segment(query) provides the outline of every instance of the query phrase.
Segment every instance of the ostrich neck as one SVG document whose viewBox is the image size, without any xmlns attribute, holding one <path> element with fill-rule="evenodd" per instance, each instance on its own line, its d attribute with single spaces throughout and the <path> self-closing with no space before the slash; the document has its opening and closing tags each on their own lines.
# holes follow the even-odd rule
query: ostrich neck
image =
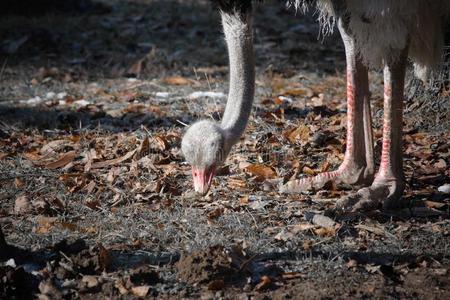
<svg viewBox="0 0 450 300">
<path fill-rule="evenodd" d="M 229 148 L 237 142 L 245 130 L 250 114 L 254 97 L 255 81 L 255 67 L 253 49 L 252 24 L 251 14 L 249 13 L 242 16 L 236 13 L 230 14 L 222 12 L 221 14 L 225 37 L 228 49 L 230 70 L 230 78 L 228 98 L 221 126 L 225 133 L 226 143 L 226 147 Z"/>
</svg>

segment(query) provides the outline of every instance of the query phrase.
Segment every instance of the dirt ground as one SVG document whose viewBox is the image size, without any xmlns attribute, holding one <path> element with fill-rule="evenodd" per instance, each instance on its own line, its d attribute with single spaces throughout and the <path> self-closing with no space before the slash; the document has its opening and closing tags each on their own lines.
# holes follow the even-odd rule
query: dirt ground
<svg viewBox="0 0 450 300">
<path fill-rule="evenodd" d="M 450 112 L 447 90 L 443 87 L 407 100 L 405 117 L 404 158 L 407 186 L 400 208 L 395 211 L 375 211 L 364 214 L 334 214 L 335 200 L 353 191 L 347 186 L 328 186 L 324 190 L 286 196 L 277 193 L 277 184 L 294 176 L 301 177 L 336 168 L 342 160 L 345 147 L 345 64 L 342 44 L 338 35 L 323 37 L 311 11 L 306 17 L 270 0 L 255 9 L 255 48 L 257 59 L 257 87 L 255 105 L 245 137 L 237 144 L 206 197 L 193 194 L 189 167 L 183 160 L 179 145 L 185 126 L 200 118 L 220 119 L 226 102 L 228 67 L 227 56 L 217 13 L 208 1 L 133 0 L 96 2 L 80 1 L 81 5 L 18 14 L 11 5 L 0 18 L 0 222 L 8 247 L 0 235 L 0 299 L 132 299 L 136 298 L 187 299 L 339 299 L 365 298 L 386 299 L 450 299 Z M 381 149 L 382 77 L 378 70 L 370 73 L 377 155 Z"/>
</svg>

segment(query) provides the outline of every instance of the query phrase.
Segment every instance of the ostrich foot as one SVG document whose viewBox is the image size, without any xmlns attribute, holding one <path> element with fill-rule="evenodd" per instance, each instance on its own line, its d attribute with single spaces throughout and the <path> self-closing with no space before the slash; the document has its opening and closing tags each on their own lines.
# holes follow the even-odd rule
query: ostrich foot
<svg viewBox="0 0 450 300">
<path fill-rule="evenodd" d="M 370 168 L 364 167 L 350 167 L 346 164 L 343 164 L 338 170 L 334 171 L 321 173 L 313 177 L 309 177 L 290 181 L 280 187 L 280 193 L 298 193 L 309 190 L 320 190 L 326 185 L 334 182 L 335 184 L 343 183 L 356 186 L 369 186 L 373 180 L 373 172 Z"/>
<path fill-rule="evenodd" d="M 376 179 L 372 185 L 361 189 L 353 195 L 350 195 L 339 200 L 336 204 L 336 208 L 340 210 L 355 212 L 362 211 L 368 211 L 376 209 L 380 207 L 385 210 L 397 208 L 400 204 L 400 199 L 403 193 L 404 187 L 405 185 L 403 180 L 393 179 Z"/>
</svg>

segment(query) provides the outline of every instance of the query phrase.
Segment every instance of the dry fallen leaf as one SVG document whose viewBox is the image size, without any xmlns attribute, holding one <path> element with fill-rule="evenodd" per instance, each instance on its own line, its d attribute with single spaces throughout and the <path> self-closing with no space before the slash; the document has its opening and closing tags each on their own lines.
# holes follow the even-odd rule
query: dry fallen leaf
<svg viewBox="0 0 450 300">
<path fill-rule="evenodd" d="M 446 203 L 431 201 L 427 201 L 429 200 L 425 201 L 425 203 L 426 207 L 431 208 L 440 209 L 444 207 L 445 205 L 446 207 Z"/>
<path fill-rule="evenodd" d="M 317 172 L 310 168 L 306 166 L 304 166 L 302 170 L 304 174 L 306 174 L 310 176 L 314 176 L 317 175 Z"/>
<path fill-rule="evenodd" d="M 118 289 L 120 294 L 123 295 L 129 294 L 128 293 L 128 291 L 124 284 L 121 280 L 122 279 L 119 279 L 115 282 L 114 287 Z"/>
<path fill-rule="evenodd" d="M 163 82 L 170 85 L 187 85 L 193 82 L 192 81 L 192 80 L 186 78 L 181 76 L 170 76 L 172 77 L 167 77 L 163 79 Z"/>
<path fill-rule="evenodd" d="M 137 150 L 136 149 L 129 152 L 125 155 L 121 157 L 105 161 L 93 163 L 91 167 L 91 169 L 95 169 L 102 168 L 118 164 L 124 162 L 133 157 Z"/>
<path fill-rule="evenodd" d="M 45 234 L 49 232 L 54 226 L 57 220 L 57 218 L 53 217 L 46 217 L 40 216 L 37 221 L 37 227 L 34 227 L 32 231 L 38 234 Z"/>
<path fill-rule="evenodd" d="M 301 273 L 297 272 L 284 272 L 286 273 L 282 273 L 281 276 L 283 279 L 287 280 L 301 278 L 304 276 Z"/>
<path fill-rule="evenodd" d="M 0 160 L 2 160 L 10 155 L 10 153 L 8 153 L 0 152 Z"/>
<path fill-rule="evenodd" d="M 24 179 L 22 179 L 18 177 L 16 177 L 14 181 L 15 186 L 16 188 L 20 188 L 24 186 L 25 184 L 23 180 Z"/>
<path fill-rule="evenodd" d="M 272 179 L 277 177 L 277 174 L 275 170 L 271 167 L 261 164 L 253 164 L 246 167 L 245 170 L 249 173 L 255 176 L 261 177 L 267 179 Z"/>
<path fill-rule="evenodd" d="M 220 207 L 218 208 L 217 208 L 207 213 L 208 220 L 209 219 L 215 219 L 219 217 L 223 214 L 224 209 Z"/>
<path fill-rule="evenodd" d="M 46 164 L 45 167 L 51 169 L 55 169 L 64 167 L 70 163 L 74 160 L 76 156 L 76 152 L 75 151 L 71 151 L 66 153 L 65 153 L 60 156 L 59 159 L 53 162 Z"/>
<path fill-rule="evenodd" d="M 311 240 L 305 240 L 302 245 L 304 250 L 308 251 L 312 250 L 313 246 L 314 246 L 314 242 Z"/>
<path fill-rule="evenodd" d="M 319 236 L 322 237 L 332 237 L 336 235 L 336 231 L 335 228 L 326 227 L 322 227 L 314 230 L 314 233 Z"/>
<path fill-rule="evenodd" d="M 292 229 L 290 230 L 295 234 L 296 234 L 301 231 L 304 231 L 309 230 L 315 228 L 315 226 L 311 224 L 305 223 L 304 224 L 300 224 L 294 225 Z"/>
<path fill-rule="evenodd" d="M 310 137 L 311 131 L 309 127 L 305 125 L 299 125 L 298 127 L 287 131 L 283 132 L 283 136 L 287 138 L 292 144 L 295 144 L 297 140 L 303 141 L 307 141 Z"/>
<path fill-rule="evenodd" d="M 271 278 L 265 275 L 261 277 L 261 281 L 255 286 L 255 290 L 258 291 L 268 288 L 271 283 Z"/>
<path fill-rule="evenodd" d="M 40 155 L 38 150 L 32 150 L 24 153 L 23 154 L 25 158 L 33 162 L 41 160 L 44 157 Z"/>
<path fill-rule="evenodd" d="M 108 270 L 112 263 L 112 259 L 108 250 L 101 244 L 98 245 L 99 251 L 98 258 L 100 267 L 104 270 Z"/>
</svg>

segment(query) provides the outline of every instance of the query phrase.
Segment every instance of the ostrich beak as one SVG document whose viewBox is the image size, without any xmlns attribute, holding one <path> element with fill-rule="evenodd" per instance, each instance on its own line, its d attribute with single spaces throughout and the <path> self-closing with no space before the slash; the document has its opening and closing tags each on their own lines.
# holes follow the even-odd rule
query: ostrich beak
<svg viewBox="0 0 450 300">
<path fill-rule="evenodd" d="M 197 168 L 193 166 L 192 168 L 192 172 L 194 184 L 194 188 L 196 192 L 200 193 L 202 195 L 206 195 L 207 191 L 208 192 L 212 182 L 212 180 L 215 174 L 216 168 L 215 166 L 208 167 L 204 168 Z"/>
</svg>

